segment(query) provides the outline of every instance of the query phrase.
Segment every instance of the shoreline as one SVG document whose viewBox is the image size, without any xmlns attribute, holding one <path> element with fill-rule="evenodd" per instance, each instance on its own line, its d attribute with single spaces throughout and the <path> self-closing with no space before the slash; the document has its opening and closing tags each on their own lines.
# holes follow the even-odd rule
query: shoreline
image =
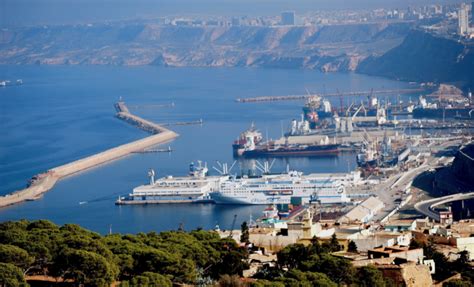
<svg viewBox="0 0 474 287">
<path fill-rule="evenodd" d="M 38 200 L 42 195 L 53 188 L 57 181 L 74 174 L 111 161 L 117 160 L 132 153 L 146 149 L 172 140 L 180 135 L 159 125 L 139 117 L 130 113 L 124 102 L 121 101 L 115 104 L 117 111 L 117 118 L 121 119 L 135 125 L 140 128 L 153 133 L 153 135 L 94 154 L 78 160 L 50 169 L 46 172 L 35 175 L 29 186 L 23 189 L 18 190 L 0 197 L 0 208 L 20 203 L 26 201 Z"/>
</svg>

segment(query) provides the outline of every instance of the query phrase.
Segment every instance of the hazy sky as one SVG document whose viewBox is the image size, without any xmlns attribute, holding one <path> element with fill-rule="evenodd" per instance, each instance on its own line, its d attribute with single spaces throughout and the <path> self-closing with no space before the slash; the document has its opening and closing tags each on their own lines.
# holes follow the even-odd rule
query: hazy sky
<svg viewBox="0 0 474 287">
<path fill-rule="evenodd" d="M 295 10 L 298 14 L 308 10 L 331 9 L 342 9 L 392 7 L 406 7 L 410 5 L 427 4 L 432 3 L 463 2 L 456 0 L 357 0 L 224 0 L 0 0 L 0 25 L 4 27 L 14 25 L 59 24 L 94 22 L 105 20 L 131 19 L 156 16 L 200 14 L 205 15 L 275 15 L 284 10 Z"/>
</svg>

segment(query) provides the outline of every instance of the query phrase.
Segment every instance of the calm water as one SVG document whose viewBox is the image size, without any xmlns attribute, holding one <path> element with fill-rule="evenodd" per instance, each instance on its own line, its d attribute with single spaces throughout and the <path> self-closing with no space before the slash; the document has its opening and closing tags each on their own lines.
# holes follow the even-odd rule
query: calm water
<svg viewBox="0 0 474 287">
<path fill-rule="evenodd" d="M 60 224 L 72 222 L 105 234 L 111 226 L 114 232 L 127 232 L 132 233 L 176 229 L 181 222 L 187 230 L 198 227 L 212 228 L 217 224 L 224 228 L 229 228 L 235 213 L 239 224 L 251 215 L 255 218 L 261 215 L 262 206 L 177 205 L 131 206 L 115 206 L 114 201 L 118 195 L 126 195 L 134 187 L 147 181 L 146 172 L 151 166 L 160 175 L 185 175 L 190 161 L 204 160 L 211 166 L 217 161 L 233 163 L 231 143 L 253 121 L 263 133 L 275 138 L 280 137 L 282 125 L 285 130 L 290 120 L 300 116 L 303 103 L 298 101 L 273 103 L 239 104 L 234 102 L 235 98 L 268 95 L 302 94 L 306 88 L 312 91 L 349 91 L 390 88 L 407 88 L 407 84 L 384 79 L 352 74 L 326 74 L 303 70 L 183 68 L 78 66 L 70 67 L 23 66 L 13 67 L 0 66 L 0 79 L 23 79 L 24 85 L 0 88 L 0 195 L 23 187 L 31 176 L 58 165 L 143 137 L 147 134 L 115 118 L 113 104 L 122 96 L 133 112 L 145 118 L 160 123 L 203 119 L 205 125 L 172 127 L 181 136 L 169 144 L 175 152 L 168 154 L 136 154 L 62 180 L 40 200 L 0 209 L 0 221 L 22 219 L 48 219 Z M 333 158 L 298 158 L 276 161 L 272 171 L 283 171 L 286 166 L 306 172 L 345 172 L 355 167 L 355 158 L 349 154 Z M 233 172 L 253 166 L 251 160 L 237 163 Z M 156 105 L 175 103 L 174 107 L 160 107 Z M 79 205 L 83 200 L 89 203 Z"/>
</svg>

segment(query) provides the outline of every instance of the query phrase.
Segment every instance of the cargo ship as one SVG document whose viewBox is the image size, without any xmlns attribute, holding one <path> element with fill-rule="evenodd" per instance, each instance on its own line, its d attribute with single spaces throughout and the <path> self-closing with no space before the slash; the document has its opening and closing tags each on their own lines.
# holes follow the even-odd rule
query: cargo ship
<svg viewBox="0 0 474 287">
<path fill-rule="evenodd" d="M 178 177 L 168 176 L 155 180 L 155 172 L 151 168 L 148 174 L 150 180 L 149 184 L 139 186 L 133 189 L 133 192 L 127 196 L 118 198 L 116 205 L 139 204 L 179 203 L 206 203 L 213 202 L 209 194 L 219 189 L 221 183 L 228 179 L 227 175 L 215 176 L 207 176 L 208 169 L 199 162 L 197 167 L 192 163 L 190 164 L 189 175 L 184 177 Z"/>
<path fill-rule="evenodd" d="M 270 143 L 257 146 L 253 149 L 245 149 L 239 153 L 240 156 L 249 158 L 266 157 L 306 156 L 336 156 L 339 152 L 339 144 L 313 144 L 311 145 L 301 144 L 276 145 L 274 142 L 268 142 Z"/>
<path fill-rule="evenodd" d="M 385 135 L 383 139 L 380 144 L 376 141 L 365 140 L 360 153 L 357 154 L 356 158 L 358 166 L 365 169 L 370 169 L 378 167 L 386 168 L 396 166 L 397 164 L 406 160 L 411 151 L 411 150 L 404 145 L 393 145 L 391 139 Z"/>
<path fill-rule="evenodd" d="M 331 104 L 328 100 L 323 99 L 318 96 L 313 96 L 308 98 L 308 99 L 303 107 L 303 111 L 304 119 L 309 122 L 310 128 L 313 129 L 317 127 L 321 119 L 331 118 L 333 115 Z"/>
<path fill-rule="evenodd" d="M 440 96 L 440 100 L 429 103 L 425 97 L 420 96 L 419 100 L 419 104 L 414 108 L 412 114 L 414 118 L 444 118 L 474 120 L 474 105 L 472 102 L 472 94 L 469 92 L 468 98 L 459 99 L 456 101 L 451 101 L 443 100 Z"/>
<path fill-rule="evenodd" d="M 325 137 L 324 140 L 310 144 L 291 144 L 287 142 L 283 143 L 277 143 L 271 140 L 263 141 L 263 138 L 259 132 L 253 127 L 241 134 L 238 140 L 233 143 L 233 152 L 234 156 L 239 157 L 255 158 L 262 157 L 277 157 L 300 156 L 336 156 L 339 152 L 339 144 L 330 143 L 328 137 Z"/>
<path fill-rule="evenodd" d="M 297 171 L 288 171 L 287 173 L 279 174 L 265 174 L 259 177 L 249 177 L 231 178 L 222 183 L 219 191 L 209 193 L 216 204 L 231 204 L 258 205 L 281 204 L 290 204 L 292 198 L 300 198 L 303 204 L 316 200 L 323 204 L 339 204 L 346 203 L 350 201 L 346 194 L 343 182 L 337 179 L 325 178 L 315 174 L 306 176 Z"/>
<path fill-rule="evenodd" d="M 249 129 L 241 133 L 238 139 L 234 141 L 233 146 L 232 144 L 234 156 L 240 156 L 239 153 L 242 150 L 244 150 L 252 147 L 256 145 L 261 143 L 263 139 L 262 135 L 260 131 L 256 129 L 254 123 L 252 123 Z"/>
</svg>

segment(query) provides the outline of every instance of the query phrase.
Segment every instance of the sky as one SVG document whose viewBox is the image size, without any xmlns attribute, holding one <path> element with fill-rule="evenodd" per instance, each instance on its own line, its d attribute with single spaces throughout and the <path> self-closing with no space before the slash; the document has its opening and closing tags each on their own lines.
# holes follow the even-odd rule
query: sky
<svg viewBox="0 0 474 287">
<path fill-rule="evenodd" d="M 463 2 L 455 0 L 330 0 L 194 0 L 0 0 L 0 27 L 51 24 L 69 24 L 108 21 L 178 15 L 180 16 L 191 15 L 260 16 L 276 15 L 285 10 L 293 10 L 300 14 L 309 11 L 335 9 L 380 8 L 402 8 L 412 5 L 454 2 Z"/>
</svg>

